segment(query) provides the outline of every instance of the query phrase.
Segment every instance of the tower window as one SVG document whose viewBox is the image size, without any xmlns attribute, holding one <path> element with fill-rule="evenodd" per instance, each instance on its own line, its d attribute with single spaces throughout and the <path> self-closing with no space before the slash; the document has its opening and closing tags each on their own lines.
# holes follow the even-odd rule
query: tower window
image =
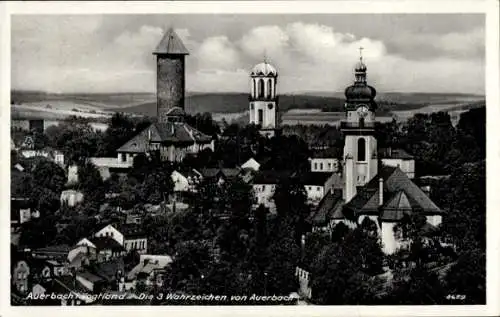
<svg viewBox="0 0 500 317">
<path fill-rule="evenodd" d="M 251 82 L 253 82 L 253 97 L 255 98 L 257 96 L 257 92 L 256 81 L 255 79 Z"/>
<path fill-rule="evenodd" d="M 254 105 L 255 104 L 251 103 L 250 108 L 252 110 L 254 110 Z"/>
<path fill-rule="evenodd" d="M 271 110 L 273 109 L 273 104 L 269 103 L 271 104 L 268 104 L 268 109 Z"/>
<path fill-rule="evenodd" d="M 267 94 L 267 98 L 271 98 L 272 82 L 273 81 L 269 80 L 267 82 L 268 89 Z"/>
<path fill-rule="evenodd" d="M 359 140 L 358 138 L 358 152 L 357 150 L 358 156 L 358 161 L 366 161 L 366 142 L 364 138 L 360 138 Z"/>
<path fill-rule="evenodd" d="M 264 90 L 265 84 L 264 86 L 264 81 L 263 79 L 259 79 L 258 86 L 258 96 L 259 98 L 263 98 L 264 96 Z"/>
<path fill-rule="evenodd" d="M 264 110 L 260 109 L 258 111 L 258 122 L 261 126 L 263 122 L 263 111 Z"/>
</svg>

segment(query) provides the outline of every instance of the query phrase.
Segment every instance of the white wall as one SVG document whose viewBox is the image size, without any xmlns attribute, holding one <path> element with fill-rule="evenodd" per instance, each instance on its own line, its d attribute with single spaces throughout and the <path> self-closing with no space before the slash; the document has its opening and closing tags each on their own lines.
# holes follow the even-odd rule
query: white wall
<svg viewBox="0 0 500 317">
<path fill-rule="evenodd" d="M 382 164 L 385 165 L 393 167 L 398 167 L 405 173 L 406 173 L 409 178 L 412 179 L 415 177 L 415 161 L 413 160 L 393 159 L 391 158 L 383 158 L 382 160 Z"/>
<path fill-rule="evenodd" d="M 251 158 L 249 160 L 244 163 L 241 167 L 241 168 L 246 169 L 244 168 L 249 168 L 255 171 L 258 171 L 260 167 L 260 165 L 255 159 Z"/>
<path fill-rule="evenodd" d="M 61 203 L 65 203 L 70 207 L 74 206 L 82 201 L 84 197 L 82 193 L 78 191 L 74 190 L 66 190 L 61 193 L 61 195 L 60 199 Z"/>
<path fill-rule="evenodd" d="M 189 188 L 189 183 L 186 177 L 178 172 L 177 171 L 173 171 L 171 175 L 171 178 L 174 184 L 174 192 L 183 191 L 188 191 L 190 187 Z"/>
<path fill-rule="evenodd" d="M 253 187 L 253 192 L 256 199 L 256 205 L 258 206 L 261 204 L 268 208 L 272 211 L 274 211 L 275 207 L 273 197 L 276 185 L 272 184 L 254 184 Z"/>
<path fill-rule="evenodd" d="M 307 196 L 309 202 L 315 204 L 319 203 L 320 200 L 324 197 L 326 190 L 324 186 L 312 185 L 304 185 L 304 186 Z"/>
<path fill-rule="evenodd" d="M 311 167 L 311 171 L 314 172 L 337 172 L 339 169 L 339 160 L 335 158 L 312 158 L 311 160 L 310 158 Z"/>
<path fill-rule="evenodd" d="M 111 225 L 107 225 L 107 226 L 100 230 L 94 235 L 97 237 L 105 237 L 107 236 L 112 238 L 116 241 L 121 245 L 123 246 L 124 244 L 124 236 L 115 228 Z"/>
<path fill-rule="evenodd" d="M 440 215 L 427 215 L 426 218 L 427 222 L 434 226 L 439 226 L 441 224 L 442 220 L 442 216 Z"/>
<path fill-rule="evenodd" d="M 393 229 L 396 223 L 392 222 L 382 222 L 382 226 L 381 230 L 382 234 L 382 248 L 384 253 L 386 254 L 390 254 L 394 253 L 397 249 L 398 247 L 398 243 L 395 238 Z"/>
</svg>

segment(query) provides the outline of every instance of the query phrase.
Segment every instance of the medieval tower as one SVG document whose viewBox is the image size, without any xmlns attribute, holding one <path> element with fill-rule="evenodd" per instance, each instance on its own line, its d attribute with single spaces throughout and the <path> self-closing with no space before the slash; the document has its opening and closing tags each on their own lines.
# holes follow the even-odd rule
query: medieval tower
<svg viewBox="0 0 500 317">
<path fill-rule="evenodd" d="M 159 122 L 176 121 L 181 120 L 184 113 L 185 93 L 185 56 L 190 54 L 174 30 L 171 27 L 165 34 L 153 53 L 156 57 L 157 61 L 157 116 Z"/>
</svg>

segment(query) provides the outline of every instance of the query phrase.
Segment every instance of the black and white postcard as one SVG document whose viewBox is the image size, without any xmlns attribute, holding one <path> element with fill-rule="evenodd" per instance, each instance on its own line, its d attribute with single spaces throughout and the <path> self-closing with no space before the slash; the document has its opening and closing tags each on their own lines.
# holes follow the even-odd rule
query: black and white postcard
<svg viewBox="0 0 500 317">
<path fill-rule="evenodd" d="M 134 2 L 30 2 L 2 4 L 2 128 L 3 205 L 2 238 L 5 316 L 63 312 L 59 306 L 72 306 L 71 311 L 113 315 L 110 305 L 132 314 L 270 315 L 445 316 L 498 314 L 499 261 L 498 166 L 500 159 L 498 85 L 498 1 L 479 1 L 418 1 Z"/>
</svg>

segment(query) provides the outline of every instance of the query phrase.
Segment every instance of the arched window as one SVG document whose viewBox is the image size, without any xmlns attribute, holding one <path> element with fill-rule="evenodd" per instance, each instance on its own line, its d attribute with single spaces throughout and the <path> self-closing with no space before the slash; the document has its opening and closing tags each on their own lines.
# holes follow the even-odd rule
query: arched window
<svg viewBox="0 0 500 317">
<path fill-rule="evenodd" d="M 253 86 L 253 92 L 252 90 L 253 95 L 252 97 L 256 98 L 257 94 L 256 81 L 255 79 L 252 80 Z"/>
<path fill-rule="evenodd" d="M 263 98 L 264 96 L 264 81 L 263 79 L 259 79 L 258 88 L 258 96 L 259 98 Z"/>
<path fill-rule="evenodd" d="M 269 98 L 270 99 L 272 95 L 272 80 L 270 79 L 268 79 L 267 84 L 268 84 L 267 87 L 268 85 L 267 98 Z"/>
<path fill-rule="evenodd" d="M 358 152 L 357 150 L 358 156 L 358 161 L 366 161 L 366 142 L 364 138 L 360 138 L 359 140 L 358 138 Z"/>
</svg>

